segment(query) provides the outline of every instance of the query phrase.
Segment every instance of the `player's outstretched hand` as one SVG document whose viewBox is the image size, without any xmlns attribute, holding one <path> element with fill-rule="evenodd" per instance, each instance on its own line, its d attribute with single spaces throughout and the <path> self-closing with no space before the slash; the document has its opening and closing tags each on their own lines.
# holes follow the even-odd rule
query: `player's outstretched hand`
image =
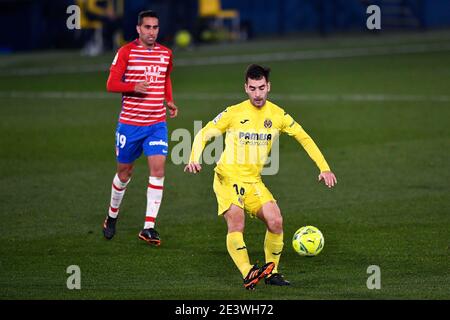
<svg viewBox="0 0 450 320">
<path fill-rule="evenodd" d="M 147 92 L 147 88 L 149 87 L 149 83 L 145 81 L 141 82 L 136 83 L 135 88 L 134 86 L 134 91 L 138 93 L 146 94 Z"/>
<path fill-rule="evenodd" d="M 194 174 L 201 171 L 202 168 L 200 164 L 195 162 L 190 162 L 192 163 L 187 164 L 184 169 L 184 172 L 194 173 Z"/>
<path fill-rule="evenodd" d="M 168 109 L 169 107 L 169 112 L 170 118 L 173 118 L 177 116 L 178 110 L 177 106 L 172 102 L 168 102 L 167 105 Z"/>
<path fill-rule="evenodd" d="M 318 177 L 318 180 L 319 182 L 323 180 L 326 186 L 327 186 L 330 188 L 334 187 L 337 182 L 337 180 L 333 172 L 329 171 L 324 171 L 326 172 L 322 172 Z"/>
</svg>

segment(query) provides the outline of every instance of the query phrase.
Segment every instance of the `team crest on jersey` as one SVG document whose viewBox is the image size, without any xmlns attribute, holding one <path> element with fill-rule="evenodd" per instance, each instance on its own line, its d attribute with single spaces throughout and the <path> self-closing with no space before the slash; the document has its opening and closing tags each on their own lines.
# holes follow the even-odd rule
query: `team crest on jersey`
<svg viewBox="0 0 450 320">
<path fill-rule="evenodd" d="M 264 122 L 264 127 L 267 128 L 271 128 L 272 126 L 272 121 L 270 119 L 266 119 Z"/>
<path fill-rule="evenodd" d="M 144 70 L 144 73 L 145 79 L 148 83 L 155 82 L 160 75 L 160 67 L 156 65 L 157 66 L 146 66 Z"/>
</svg>

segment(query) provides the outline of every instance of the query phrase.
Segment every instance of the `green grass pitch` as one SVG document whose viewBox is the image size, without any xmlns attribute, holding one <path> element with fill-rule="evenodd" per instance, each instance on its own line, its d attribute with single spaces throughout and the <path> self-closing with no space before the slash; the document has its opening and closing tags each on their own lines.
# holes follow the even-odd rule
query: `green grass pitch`
<svg viewBox="0 0 450 320">
<path fill-rule="evenodd" d="M 332 191 L 317 183 L 317 168 L 294 139 L 282 135 L 280 143 L 280 169 L 277 175 L 262 177 L 278 201 L 284 217 L 285 243 L 280 270 L 293 285 L 289 287 L 268 287 L 261 283 L 254 292 L 244 291 L 240 276 L 225 248 L 226 227 L 223 219 L 217 217 L 215 197 L 212 189 L 213 165 L 205 166 L 203 173 L 193 176 L 183 172 L 183 165 L 167 164 L 164 197 L 157 223 L 163 242 L 160 248 L 150 247 L 136 238 L 145 217 L 147 169 L 143 157 L 139 160 L 122 206 L 116 237 L 111 241 L 104 240 L 101 229 L 109 201 L 111 182 L 115 171 L 114 132 L 120 107 L 120 95 L 104 94 L 107 72 L 100 71 L 26 76 L 13 74 L 16 69 L 67 66 L 76 67 L 109 64 L 114 54 L 89 59 L 70 52 L 0 57 L 0 264 L 0 299 L 403 299 L 450 299 L 450 204 L 449 200 L 450 162 L 450 54 L 445 51 L 359 56 L 355 57 L 264 62 L 272 68 L 272 101 L 283 107 L 299 121 L 320 147 L 338 178 L 338 186 Z M 192 133 L 194 120 L 208 121 L 227 106 L 243 100 L 243 72 L 248 62 L 234 64 L 175 67 L 172 77 L 176 102 L 180 109 L 179 118 L 168 120 L 169 131 L 185 127 Z M 196 52 L 175 52 L 175 59 L 190 59 L 198 55 L 248 55 L 259 53 L 381 45 L 387 47 L 402 43 L 425 41 L 411 37 L 401 41 L 327 41 L 258 43 L 200 50 Z M 290 243 L 293 232 L 303 225 L 316 225 L 324 234 L 325 246 L 321 254 L 313 258 L 302 258 L 293 251 Z M 247 219 L 245 238 L 252 261 L 263 261 L 264 226 L 259 220 Z M 77 264 L 81 270 L 81 290 L 68 290 L 66 268 Z M 381 290 L 369 290 L 366 285 L 369 265 L 378 265 L 381 270 Z M 448 37 L 426 41 L 448 43 Z M 67 99 L 57 95 L 67 92 L 72 93 Z M 382 98 L 371 100 L 370 93 Z M 91 96 L 79 96 L 84 92 L 91 92 Z"/>
</svg>

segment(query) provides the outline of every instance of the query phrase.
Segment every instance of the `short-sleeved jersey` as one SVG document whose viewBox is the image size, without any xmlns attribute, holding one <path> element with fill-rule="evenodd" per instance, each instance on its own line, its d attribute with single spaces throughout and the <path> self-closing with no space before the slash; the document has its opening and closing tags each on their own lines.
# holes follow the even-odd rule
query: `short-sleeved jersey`
<svg viewBox="0 0 450 320">
<path fill-rule="evenodd" d="M 236 177 L 245 182 L 256 182 L 261 180 L 260 174 L 269 154 L 274 140 L 282 132 L 294 137 L 303 147 L 319 168 L 321 172 L 331 170 L 317 146 L 311 138 L 295 120 L 281 108 L 269 101 L 260 109 L 254 106 L 247 100 L 239 104 L 230 106 L 211 121 L 197 134 L 194 140 L 190 161 L 198 162 L 206 142 L 211 138 L 226 133 L 225 142 L 225 148 L 216 166 L 215 171 L 223 176 Z"/>
<path fill-rule="evenodd" d="M 140 126 L 146 126 L 166 120 L 166 109 L 164 105 L 165 93 L 167 84 L 165 79 L 169 77 L 172 66 L 172 54 L 171 50 L 157 43 L 155 45 L 153 49 L 148 49 L 140 44 L 137 39 L 120 48 L 117 53 L 111 65 L 110 72 L 120 74 L 122 83 L 134 83 L 146 81 L 150 84 L 146 94 L 142 94 L 134 92 L 124 92 L 122 96 L 122 108 L 118 122 Z"/>
</svg>

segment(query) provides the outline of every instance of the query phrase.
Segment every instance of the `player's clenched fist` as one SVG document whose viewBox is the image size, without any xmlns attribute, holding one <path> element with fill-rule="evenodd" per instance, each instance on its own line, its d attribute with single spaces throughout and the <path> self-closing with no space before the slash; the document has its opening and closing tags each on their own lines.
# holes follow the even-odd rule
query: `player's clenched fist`
<svg viewBox="0 0 450 320">
<path fill-rule="evenodd" d="M 184 169 L 184 172 L 195 173 L 200 172 L 202 168 L 200 164 L 195 162 L 190 162 L 192 163 L 187 164 Z"/>
<path fill-rule="evenodd" d="M 134 90 L 135 92 L 140 93 L 146 94 L 147 92 L 147 88 L 149 87 L 149 83 L 145 81 L 144 81 L 136 84 Z"/>
<path fill-rule="evenodd" d="M 172 102 L 167 102 L 167 106 L 169 110 L 170 117 L 172 118 L 176 117 L 178 113 L 178 109 L 176 105 Z"/>
</svg>

